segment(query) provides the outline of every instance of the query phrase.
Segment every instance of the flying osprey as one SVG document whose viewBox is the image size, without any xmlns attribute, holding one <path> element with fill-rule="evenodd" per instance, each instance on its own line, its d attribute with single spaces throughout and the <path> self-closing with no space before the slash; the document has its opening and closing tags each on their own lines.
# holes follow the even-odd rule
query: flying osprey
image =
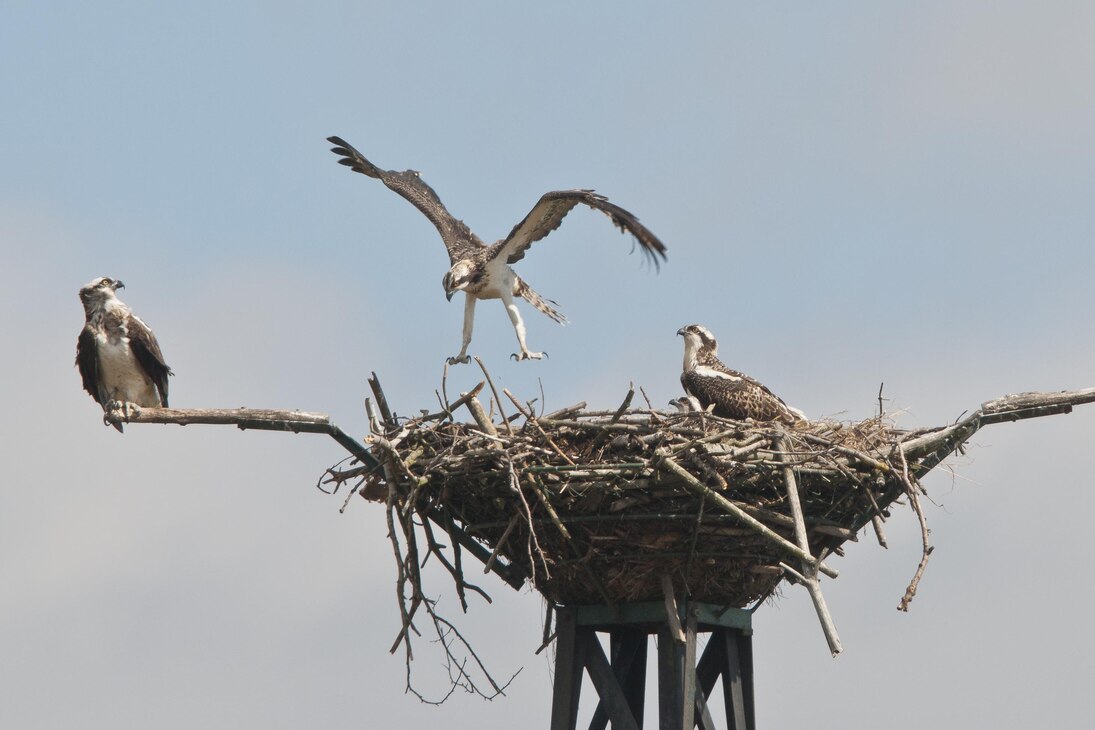
<svg viewBox="0 0 1095 730">
<path fill-rule="evenodd" d="M 168 407 L 168 376 L 172 374 L 164 359 L 156 339 L 150 328 L 115 296 L 116 290 L 125 286 L 121 281 L 100 276 L 80 289 L 79 295 L 85 311 L 86 322 L 78 338 L 76 361 L 85 389 L 106 412 L 119 408 L 128 411 L 128 404 L 150 407 Z M 122 432 L 122 424 L 114 423 L 115 428 Z"/>
<path fill-rule="evenodd" d="M 341 138 L 333 136 L 327 140 L 336 145 L 331 151 L 343 157 L 337 161 L 357 172 L 377 179 L 417 207 L 437 228 L 449 255 L 451 267 L 442 280 L 447 300 L 460 290 L 466 292 L 462 346 L 458 355 L 447 359 L 450 364 L 470 362 L 467 352 L 472 336 L 475 305 L 478 299 L 501 299 L 514 327 L 520 348 L 513 356 L 516 360 L 541 359 L 546 353 L 529 351 L 526 342 L 526 329 L 513 298 L 523 298 L 535 308 L 557 322 L 565 322 L 566 318 L 534 291 L 508 266 L 523 258 L 529 246 L 555 230 L 569 211 L 580 203 L 609 215 L 616 227 L 633 235 L 646 255 L 657 264 L 659 256 L 665 258 L 665 246 L 630 213 L 590 190 L 565 190 L 545 193 L 522 221 L 515 226 L 506 238 L 488 246 L 463 223 L 449 213 L 432 188 L 422 180 L 417 170 L 385 171 L 375 166 Z"/>
<path fill-rule="evenodd" d="M 692 324 L 680 329 L 677 334 L 684 337 L 684 361 L 681 382 L 690 399 L 695 398 L 704 409 L 712 406 L 715 415 L 738 420 L 772 421 L 776 420 L 790 424 L 808 419 L 802 412 L 787 405 L 766 387 L 749 376 L 729 368 L 717 358 L 717 343 L 711 332 L 701 325 Z"/>
</svg>

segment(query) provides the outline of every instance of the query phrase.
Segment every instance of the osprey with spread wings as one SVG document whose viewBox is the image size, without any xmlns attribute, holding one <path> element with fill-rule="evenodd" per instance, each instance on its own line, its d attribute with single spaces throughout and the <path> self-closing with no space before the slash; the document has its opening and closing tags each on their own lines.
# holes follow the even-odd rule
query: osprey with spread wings
<svg viewBox="0 0 1095 730">
<path fill-rule="evenodd" d="M 501 299 L 514 327 L 521 351 L 512 355 L 516 360 L 541 359 L 546 353 L 530 351 L 527 346 L 525 326 L 514 300 L 522 297 L 539 311 L 561 324 L 567 320 L 513 271 L 510 265 L 522 259 L 531 244 L 545 237 L 558 227 L 567 213 L 577 205 L 582 204 L 605 213 L 623 231 L 633 235 L 644 253 L 657 264 L 658 257 L 665 258 L 665 246 L 630 213 L 590 190 L 565 190 L 546 193 L 522 221 L 515 226 L 506 238 L 488 246 L 461 221 L 450 214 L 431 187 L 423 181 L 417 171 L 382 170 L 367 160 L 352 146 L 335 135 L 327 139 L 335 145 L 331 150 L 342 157 L 338 161 L 352 170 L 377 179 L 417 207 L 437 227 L 450 259 L 451 267 L 442 280 L 448 300 L 458 291 L 466 293 L 462 345 L 459 354 L 448 359 L 449 364 L 470 362 L 467 352 L 471 340 L 476 302 L 481 299 Z"/>
</svg>

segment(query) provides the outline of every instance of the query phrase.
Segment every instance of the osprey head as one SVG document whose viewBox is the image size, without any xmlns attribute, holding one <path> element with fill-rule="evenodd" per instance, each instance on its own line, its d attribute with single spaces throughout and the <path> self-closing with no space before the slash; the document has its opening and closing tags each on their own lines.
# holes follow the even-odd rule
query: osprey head
<svg viewBox="0 0 1095 730">
<path fill-rule="evenodd" d="M 701 325 L 693 324 L 678 329 L 677 334 L 684 337 L 684 370 L 694 368 L 701 354 L 705 357 L 715 357 L 717 353 L 717 343 L 712 333 Z"/>
<path fill-rule="evenodd" d="M 443 276 L 443 284 L 445 291 L 447 300 L 450 300 L 456 292 L 463 290 L 474 280 L 475 263 L 469 259 L 462 259 L 454 264 L 450 270 Z"/>
<path fill-rule="evenodd" d="M 93 308 L 100 307 L 113 298 L 117 289 L 125 287 L 122 281 L 105 277 L 98 277 L 82 287 L 79 291 L 79 296 L 87 312 Z"/>
</svg>

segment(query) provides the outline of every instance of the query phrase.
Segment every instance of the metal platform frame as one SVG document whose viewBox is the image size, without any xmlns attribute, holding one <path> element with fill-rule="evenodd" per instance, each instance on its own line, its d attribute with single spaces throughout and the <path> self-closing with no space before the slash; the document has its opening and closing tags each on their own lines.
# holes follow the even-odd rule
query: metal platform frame
<svg viewBox="0 0 1095 730">
<path fill-rule="evenodd" d="M 556 666 L 550 730 L 576 730 L 582 678 L 587 671 L 600 700 L 589 726 L 590 730 L 604 730 L 611 721 L 613 730 L 642 730 L 644 716 L 648 638 L 657 635 L 658 705 L 658 730 L 716 730 L 707 706 L 717 679 L 722 678 L 723 698 L 729 730 L 755 730 L 751 611 L 695 602 L 683 602 L 675 615 L 664 603 L 654 602 L 606 606 L 573 606 L 556 608 Z M 700 631 L 712 634 L 697 662 L 696 637 Z M 610 661 L 596 634 L 607 633 L 610 638 Z"/>
</svg>

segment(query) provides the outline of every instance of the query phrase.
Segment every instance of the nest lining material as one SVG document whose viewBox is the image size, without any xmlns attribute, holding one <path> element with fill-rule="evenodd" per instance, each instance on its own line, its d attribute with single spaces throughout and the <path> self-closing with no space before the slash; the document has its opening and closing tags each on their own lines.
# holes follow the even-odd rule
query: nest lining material
<svg viewBox="0 0 1095 730">
<path fill-rule="evenodd" d="M 392 495 L 426 515 L 441 513 L 486 548 L 508 573 L 527 577 L 548 600 L 564 605 L 662 600 L 664 575 L 670 578 L 678 595 L 727 606 L 745 607 L 769 596 L 786 576 L 796 574 L 786 564 L 801 565 L 788 480 L 796 484 L 810 556 L 821 571 L 836 575 L 820 562 L 869 522 L 888 516 L 888 505 L 915 486 L 917 469 L 905 463 L 897 444 L 911 435 L 878 418 L 850 424 L 819 420 L 790 427 L 767 423 L 737 422 L 704 414 L 678 414 L 621 408 L 618 412 L 586 412 L 572 408 L 539 418 L 524 409 L 525 423 L 496 425 L 479 412 L 476 424 L 420 420 L 403 423 L 396 435 L 370 438 L 386 467 L 367 481 L 361 495 L 384 502 Z"/>
</svg>

